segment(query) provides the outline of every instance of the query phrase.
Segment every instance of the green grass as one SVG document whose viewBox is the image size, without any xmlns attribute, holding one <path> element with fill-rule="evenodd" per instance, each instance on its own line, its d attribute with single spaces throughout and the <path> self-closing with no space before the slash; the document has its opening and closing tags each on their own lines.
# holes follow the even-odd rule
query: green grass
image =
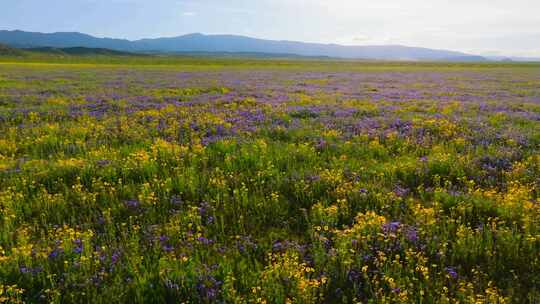
<svg viewBox="0 0 540 304">
<path fill-rule="evenodd" d="M 540 85 L 538 63 L 433 63 L 287 60 L 179 57 L 59 57 L 33 56 L 0 59 L 0 303 L 266 303 L 536 303 L 540 298 Z"/>
</svg>

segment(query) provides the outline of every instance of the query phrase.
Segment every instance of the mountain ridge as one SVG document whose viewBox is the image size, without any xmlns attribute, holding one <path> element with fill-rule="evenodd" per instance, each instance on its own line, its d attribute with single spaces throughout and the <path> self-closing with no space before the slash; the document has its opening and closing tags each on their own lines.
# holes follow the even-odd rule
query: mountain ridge
<svg viewBox="0 0 540 304">
<path fill-rule="evenodd" d="M 64 48 L 81 47 L 130 52 L 156 52 L 171 53 L 194 52 L 286 54 L 314 57 L 330 57 L 352 59 L 409 60 L 436 60 L 485 61 L 485 57 L 454 51 L 397 45 L 370 45 L 360 46 L 301 42 L 286 40 L 270 40 L 238 35 L 209 35 L 197 33 L 171 37 L 148 38 L 133 40 L 114 38 L 101 38 L 78 32 L 61 32 L 49 33 L 29 32 L 18 30 L 0 30 L 0 43 L 19 48 L 36 48 L 43 47 Z"/>
</svg>

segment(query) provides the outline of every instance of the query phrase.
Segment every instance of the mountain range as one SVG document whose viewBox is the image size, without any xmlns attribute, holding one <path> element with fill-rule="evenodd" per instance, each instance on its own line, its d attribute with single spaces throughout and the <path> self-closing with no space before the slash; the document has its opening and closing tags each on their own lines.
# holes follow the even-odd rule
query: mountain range
<svg viewBox="0 0 540 304">
<path fill-rule="evenodd" d="M 49 33 L 29 32 L 17 30 L 12 31 L 0 30 L 0 42 L 15 48 L 50 48 L 67 49 L 80 47 L 98 49 L 106 49 L 123 52 L 148 53 L 198 53 L 263 54 L 267 56 L 288 54 L 294 56 L 327 57 L 353 59 L 408 60 L 463 61 L 486 61 L 484 57 L 453 51 L 395 45 L 359 46 L 349 46 L 334 44 L 308 43 L 304 42 L 268 40 L 234 35 L 207 35 L 196 33 L 176 37 L 133 40 L 106 38 L 100 38 L 77 32 L 65 32 Z"/>
</svg>

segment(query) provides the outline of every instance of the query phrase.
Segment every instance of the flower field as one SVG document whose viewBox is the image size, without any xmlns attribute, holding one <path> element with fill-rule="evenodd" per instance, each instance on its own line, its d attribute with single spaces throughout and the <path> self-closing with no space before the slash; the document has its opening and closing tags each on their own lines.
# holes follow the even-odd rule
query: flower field
<svg viewBox="0 0 540 304">
<path fill-rule="evenodd" d="M 405 64 L 282 62 L 244 63 L 233 59 L 199 64 L 54 64 L 0 63 L 0 303 L 540 303 L 540 66 L 523 64 Z"/>
</svg>

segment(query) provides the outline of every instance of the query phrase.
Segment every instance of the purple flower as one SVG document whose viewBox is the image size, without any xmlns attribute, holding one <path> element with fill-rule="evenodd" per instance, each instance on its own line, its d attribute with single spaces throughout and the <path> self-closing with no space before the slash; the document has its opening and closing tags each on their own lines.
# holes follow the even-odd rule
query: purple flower
<svg viewBox="0 0 540 304">
<path fill-rule="evenodd" d="M 202 237 L 198 237 L 197 240 L 204 245 L 209 245 L 213 244 L 213 240 L 209 239 L 206 238 L 201 236 Z"/>
<path fill-rule="evenodd" d="M 316 145 L 315 146 L 316 150 L 320 151 L 324 149 L 327 145 L 327 143 L 324 139 L 320 139 Z"/>
<path fill-rule="evenodd" d="M 454 279 L 458 278 L 458 275 L 456 269 L 453 267 L 446 267 L 445 270 L 450 277 Z"/>
<path fill-rule="evenodd" d="M 197 285 L 197 290 L 201 298 L 206 301 L 215 301 L 221 292 L 221 287 L 224 283 L 222 281 L 218 280 L 212 275 L 207 275 L 199 278 L 199 281 Z"/>
<path fill-rule="evenodd" d="M 390 223 L 383 224 L 382 228 L 385 233 L 393 233 L 397 231 L 401 226 L 401 223 L 398 221 L 394 221 L 392 222 L 388 222 Z"/>
<path fill-rule="evenodd" d="M 73 241 L 73 243 L 75 246 L 73 250 L 76 254 L 78 254 L 82 253 L 83 249 L 83 244 L 81 240 L 79 239 L 77 239 Z"/>
<path fill-rule="evenodd" d="M 404 197 L 409 194 L 410 190 L 406 188 L 400 187 L 402 186 L 396 185 L 394 189 L 394 194 L 399 197 Z"/>
<path fill-rule="evenodd" d="M 307 180 L 311 182 L 321 181 L 319 180 L 321 179 L 319 175 L 309 175 L 308 177 L 307 175 Z"/>
<path fill-rule="evenodd" d="M 352 269 L 348 271 L 347 276 L 348 281 L 355 284 L 359 284 L 360 283 L 362 279 L 362 275 L 360 271 L 353 269 Z"/>
<path fill-rule="evenodd" d="M 131 199 L 124 202 L 127 207 L 131 209 L 135 209 L 139 208 L 141 204 L 140 201 L 139 201 L 135 199 Z"/>
<path fill-rule="evenodd" d="M 416 228 L 408 226 L 406 230 L 406 236 L 409 241 L 415 243 L 419 240 L 418 233 L 416 229 Z"/>
<path fill-rule="evenodd" d="M 163 250 L 167 252 L 170 252 L 174 250 L 174 247 L 170 245 L 166 244 L 162 246 Z"/>
<path fill-rule="evenodd" d="M 157 127 L 157 131 L 160 132 L 164 131 L 167 127 L 167 122 L 162 119 L 160 119 L 158 124 Z"/>
<path fill-rule="evenodd" d="M 49 259 L 55 259 L 59 257 L 63 252 L 63 249 L 58 247 L 54 249 L 49 253 L 49 256 L 48 254 Z"/>
<path fill-rule="evenodd" d="M 199 214 L 203 220 L 207 225 L 211 224 L 214 222 L 214 218 L 211 214 L 212 208 L 209 203 L 208 203 L 204 201 L 202 202 L 201 203 L 199 209 L 198 208 Z"/>
<path fill-rule="evenodd" d="M 83 249 L 82 245 L 80 246 L 78 246 L 73 249 L 73 251 L 77 254 L 78 254 L 82 253 Z"/>
<path fill-rule="evenodd" d="M 111 264 L 113 265 L 117 263 L 120 258 L 120 252 L 119 252 L 116 250 L 115 250 L 111 257 Z"/>
<path fill-rule="evenodd" d="M 33 267 L 28 267 L 23 265 L 23 266 L 20 267 L 19 270 L 22 274 L 27 274 L 29 273 L 33 275 L 37 275 L 39 273 L 43 271 L 43 269 L 41 266 Z"/>
<path fill-rule="evenodd" d="M 171 196 L 170 201 L 172 205 L 177 206 L 181 206 L 183 203 L 183 201 L 181 197 L 176 195 L 172 195 L 174 196 Z"/>
<path fill-rule="evenodd" d="M 286 247 L 286 245 L 282 242 L 278 240 L 277 240 L 273 243 L 272 247 L 272 251 L 277 252 L 283 251 Z"/>
<path fill-rule="evenodd" d="M 105 160 L 106 159 L 102 160 L 98 160 L 96 163 L 97 165 L 102 167 L 107 165 L 111 163 L 111 161 L 109 160 Z"/>
</svg>

